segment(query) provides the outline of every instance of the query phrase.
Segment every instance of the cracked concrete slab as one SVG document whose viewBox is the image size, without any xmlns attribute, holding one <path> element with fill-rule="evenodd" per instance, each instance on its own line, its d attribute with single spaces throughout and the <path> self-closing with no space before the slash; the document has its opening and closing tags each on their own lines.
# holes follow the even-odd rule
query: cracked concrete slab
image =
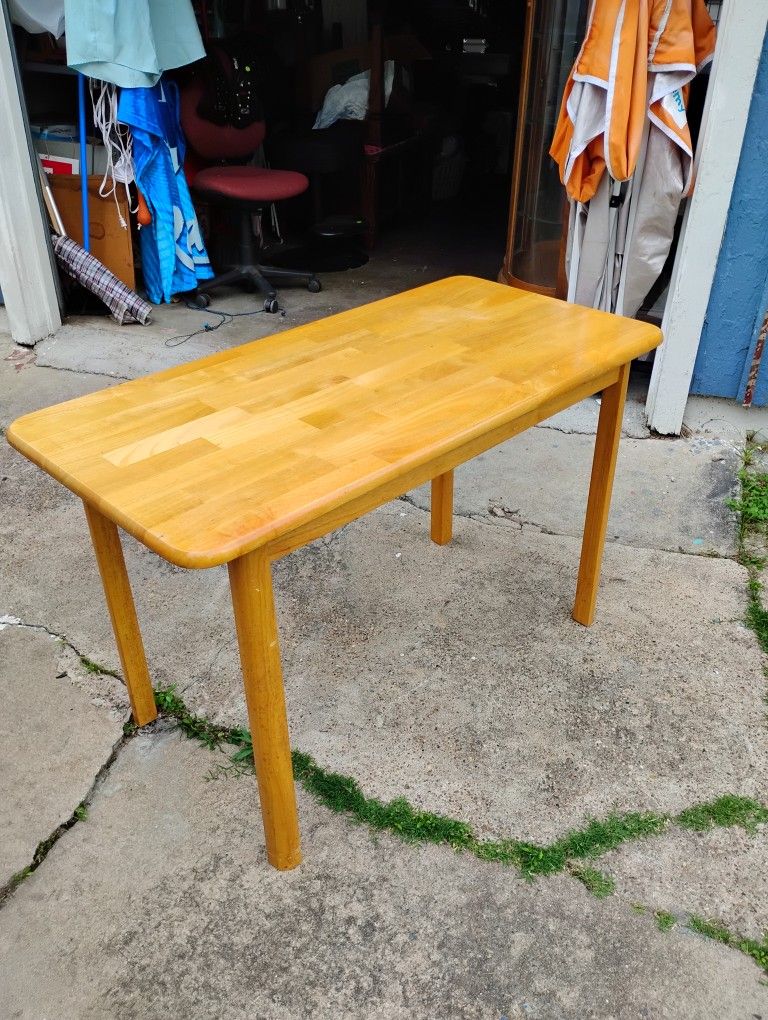
<svg viewBox="0 0 768 1020">
<path fill-rule="evenodd" d="M 66 670 L 75 670 L 63 654 L 58 642 L 47 633 L 0 623 L 0 689 L 3 695 L 0 716 L 0 745 L 2 749 L 0 777 L 0 887 L 31 862 L 36 846 L 69 818 L 91 788 L 94 778 L 121 737 L 125 715 L 104 704 L 95 705 L 88 693 L 74 683 Z"/>
<path fill-rule="evenodd" d="M 706 919 L 714 918 L 741 935 L 761 941 L 768 929 L 768 825 L 759 825 L 754 835 L 737 828 L 718 829 L 702 832 L 683 831 L 675 829 L 653 841 L 652 847 L 643 843 L 627 844 L 603 857 L 599 864 L 600 869 L 615 879 L 617 893 L 629 901 L 638 901 L 652 910 L 667 910 L 678 916 L 697 915 Z"/>
<path fill-rule="evenodd" d="M 590 397 L 560 412 L 543 422 L 541 427 L 548 428 L 567 434 L 595 435 L 600 408 L 599 398 Z M 648 438 L 651 434 L 646 422 L 644 387 L 639 383 L 634 384 L 631 380 L 622 423 L 622 433 L 625 437 L 636 438 Z"/>
<path fill-rule="evenodd" d="M 713 436 L 726 439 L 738 445 L 743 446 L 748 433 L 753 433 L 761 443 L 768 439 L 768 408 L 754 405 L 746 409 L 735 401 L 717 397 L 690 395 L 687 402 L 684 416 L 683 427 L 689 434 L 694 433 Z"/>
<path fill-rule="evenodd" d="M 597 407 L 594 403 L 542 427 L 498 453 L 501 461 L 469 465 L 459 479 L 455 542 L 442 550 L 430 545 L 425 511 L 399 501 L 280 562 L 275 572 L 293 743 L 330 768 L 353 774 L 369 795 L 394 796 L 471 821 L 482 834 L 546 840 L 614 808 L 676 810 L 727 791 L 764 797 L 768 772 L 761 654 L 744 625 L 746 573 L 733 562 L 632 546 L 732 552 L 733 525 L 721 510 L 733 468 L 731 449 L 712 435 L 669 443 L 642 438 L 642 419 L 629 415 L 597 623 L 589 632 L 570 622 L 582 512 Z M 684 931 L 662 936 L 650 918 L 636 918 L 620 895 L 599 904 L 568 876 L 527 886 L 503 870 L 435 848 L 408 847 L 353 827 L 300 796 L 307 860 L 298 873 L 280 877 L 265 866 L 254 781 L 206 783 L 211 758 L 194 745 L 163 735 L 161 726 L 130 743 L 96 792 L 90 821 L 76 824 L 2 909 L 10 982 L 0 1015 L 81 1017 L 228 1016 L 362 1015 L 382 1018 L 429 1015 L 498 1016 L 659 1017 L 768 1015 L 756 967 L 739 954 Z M 0 543 L 4 559 L 0 611 L 44 626 L 108 668 L 120 668 L 80 505 L 68 492 L 0 443 Z M 127 539 L 126 550 L 155 683 L 176 683 L 192 707 L 231 724 L 246 721 L 225 570 L 183 572 Z M 755 843 L 738 845 L 738 864 L 728 863 L 725 845 L 664 842 L 633 846 L 648 857 L 612 859 L 621 893 L 672 909 L 664 900 L 681 866 L 680 910 L 700 909 L 757 932 L 763 890 L 740 862 L 763 862 Z M 109 380 L 71 369 L 42 368 L 29 353 L 12 350 L 0 366 L 4 389 L 2 419 L 101 387 Z M 158 365 L 154 348 L 199 314 L 172 308 L 154 335 L 115 329 L 80 346 L 81 365 L 136 375 Z M 125 711 L 125 690 L 113 680 L 77 671 L 77 656 L 67 650 L 71 685 L 84 714 Z M 59 695 L 34 702 L 53 733 L 61 728 Z M 230 332 L 205 336 L 214 345 L 255 334 L 238 319 Z M 186 344 L 158 357 L 184 361 L 205 351 Z M 35 798 L 18 806 L 22 831 L 37 807 Z M 102 761 L 97 754 L 84 769 L 91 783 Z M 549 513 L 557 536 L 537 533 Z M 718 892 L 692 880 L 698 866 Z M 515 513 L 488 515 L 491 499 Z M 395 270 L 381 286 L 402 287 Z M 75 748 L 89 754 L 90 730 Z"/>
<path fill-rule="evenodd" d="M 263 313 L 261 299 L 254 295 L 227 289 L 216 294 L 210 310 L 189 308 L 180 303 L 156 306 L 153 310 L 153 322 L 147 326 L 120 326 L 108 318 L 72 316 L 55 334 L 39 343 L 34 352 L 38 366 L 78 373 L 95 373 L 108 377 L 128 379 L 176 365 L 328 316 L 389 295 L 403 289 L 402 274 L 369 278 L 364 267 L 359 271 L 337 274 L 322 293 L 312 294 L 298 287 L 280 290 L 280 314 Z M 429 282 L 443 275 L 438 270 L 408 283 L 413 286 Z M 236 317 L 225 322 L 213 309 Z"/>
<path fill-rule="evenodd" d="M 0 424 L 4 427 L 21 415 L 38 409 L 104 388 L 108 381 L 101 377 L 60 371 L 37 367 L 35 351 L 15 346 L 2 337 L 0 341 L 0 388 L 2 392 L 2 401 L 0 405 Z"/>
<path fill-rule="evenodd" d="M 736 515 L 727 508 L 726 499 L 735 492 L 740 457 L 732 443 L 698 436 L 691 440 L 622 439 L 608 528 L 609 540 L 628 545 L 698 554 L 732 556 L 736 554 L 738 534 Z M 480 515 L 502 525 L 528 523 L 554 533 L 581 536 L 594 446 L 594 436 L 562 433 L 538 426 L 457 468 L 454 512 L 465 516 Z M 430 501 L 429 485 L 408 495 L 416 505 L 428 509 Z"/>
<path fill-rule="evenodd" d="M 252 777 L 206 782 L 213 756 L 175 735 L 145 733 L 125 746 L 95 797 L 88 820 L 74 827 L 53 849 L 47 861 L 4 906 L 0 943 L 5 975 L 0 998 L 2 1015 L 24 1020 L 54 1015 L 64 1020 L 99 1018 L 226 1018 L 363 1017 L 373 1020 L 418 1020 L 437 1017 L 490 1018 L 732 1018 L 766 1015 L 768 990 L 759 983 L 760 970 L 743 955 L 683 930 L 664 935 L 616 899 L 600 903 L 566 875 L 527 884 L 507 869 L 441 848 L 407 844 L 349 823 L 299 794 L 306 858 L 298 870 L 282 874 L 266 867 L 255 783 Z"/>
<path fill-rule="evenodd" d="M 487 835 L 542 839 L 617 807 L 680 810 L 696 800 L 728 792 L 760 796 L 768 781 L 768 746 L 762 726 L 764 681 L 757 642 L 743 624 L 747 572 L 731 561 L 609 545 L 597 622 L 589 631 L 569 619 L 579 553 L 577 540 L 457 518 L 454 544 L 440 549 L 428 541 L 428 515 L 399 500 L 277 564 L 275 576 L 293 741 L 327 767 L 357 776 L 368 793 L 387 798 L 405 794 L 421 807 L 468 819 Z M 246 719 L 225 569 L 183 572 L 130 541 L 125 543 L 153 676 L 158 684 L 176 683 L 193 708 L 235 725 Z M 61 488 L 16 456 L 7 470 L 29 516 L 27 531 L 10 542 L 7 611 L 34 621 L 43 611 L 52 629 L 65 634 L 94 659 L 117 669 L 117 658 L 80 508 Z"/>
</svg>

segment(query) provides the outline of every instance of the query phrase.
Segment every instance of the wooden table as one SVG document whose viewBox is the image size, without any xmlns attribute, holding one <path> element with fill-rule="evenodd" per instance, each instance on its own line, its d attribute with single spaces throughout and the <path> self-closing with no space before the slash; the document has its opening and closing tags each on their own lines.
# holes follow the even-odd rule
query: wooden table
<svg viewBox="0 0 768 1020">
<path fill-rule="evenodd" d="M 10 444 L 82 498 L 136 724 L 150 723 L 157 713 L 117 526 L 174 564 L 195 569 L 227 563 L 269 860 L 276 868 L 289 869 L 300 863 L 300 844 L 270 566 L 273 561 L 426 481 L 432 481 L 431 539 L 441 545 L 451 539 L 453 468 L 597 391 L 603 390 L 573 617 L 586 626 L 593 618 L 630 361 L 660 343 L 661 332 L 653 326 L 473 278 L 456 276 L 238 347 L 24 416 L 7 429 Z"/>
</svg>

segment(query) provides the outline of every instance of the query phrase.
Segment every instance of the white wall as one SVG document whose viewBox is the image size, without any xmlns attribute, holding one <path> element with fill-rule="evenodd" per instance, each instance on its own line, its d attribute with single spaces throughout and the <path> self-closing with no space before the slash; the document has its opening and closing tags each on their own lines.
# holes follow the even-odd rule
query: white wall
<svg viewBox="0 0 768 1020">
<path fill-rule="evenodd" d="M 699 343 L 724 232 L 762 46 L 768 22 L 768 0 L 726 0 L 719 23 L 718 38 L 696 157 L 697 167 L 695 188 L 687 209 L 662 324 L 665 341 L 656 353 L 646 407 L 649 427 L 662 434 L 679 434 L 681 428 Z"/>
<path fill-rule="evenodd" d="M 48 230 L 41 208 L 38 187 L 32 163 L 31 147 L 25 115 L 21 103 L 9 17 L 5 0 L 0 0 L 0 151 L 0 282 L 12 337 L 18 343 L 31 345 L 54 332 L 61 324 L 61 320 L 50 247 L 47 238 Z"/>
</svg>

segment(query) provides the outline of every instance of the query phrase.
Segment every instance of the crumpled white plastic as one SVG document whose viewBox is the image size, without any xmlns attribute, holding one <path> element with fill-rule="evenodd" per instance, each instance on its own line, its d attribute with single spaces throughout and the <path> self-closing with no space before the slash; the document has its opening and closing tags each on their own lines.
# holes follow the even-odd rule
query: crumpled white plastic
<svg viewBox="0 0 768 1020">
<path fill-rule="evenodd" d="M 328 91 L 313 126 L 314 129 L 326 129 L 340 119 L 364 120 L 367 114 L 370 84 L 370 70 L 351 76 L 344 84 L 334 85 Z M 395 65 L 393 60 L 387 60 L 384 69 L 385 105 L 389 101 L 394 79 Z"/>
</svg>

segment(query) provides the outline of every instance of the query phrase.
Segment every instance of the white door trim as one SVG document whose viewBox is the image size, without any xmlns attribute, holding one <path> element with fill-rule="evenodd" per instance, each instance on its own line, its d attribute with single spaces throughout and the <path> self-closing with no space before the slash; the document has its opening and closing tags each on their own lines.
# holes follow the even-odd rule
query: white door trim
<svg viewBox="0 0 768 1020">
<path fill-rule="evenodd" d="M 31 145 L 17 72 L 15 51 L 6 1 L 0 0 L 0 287 L 6 307 L 12 337 L 18 343 L 31 345 L 54 332 L 62 324 L 47 228 L 41 206 L 39 184 L 32 161 Z"/>
<path fill-rule="evenodd" d="M 754 86 L 768 20 L 768 3 L 764 0 L 725 0 L 719 24 L 718 37 L 696 155 L 696 183 L 685 216 L 662 324 L 665 340 L 656 353 L 646 406 L 649 427 L 662 434 L 680 434 L 697 352 L 726 223 Z"/>
</svg>

